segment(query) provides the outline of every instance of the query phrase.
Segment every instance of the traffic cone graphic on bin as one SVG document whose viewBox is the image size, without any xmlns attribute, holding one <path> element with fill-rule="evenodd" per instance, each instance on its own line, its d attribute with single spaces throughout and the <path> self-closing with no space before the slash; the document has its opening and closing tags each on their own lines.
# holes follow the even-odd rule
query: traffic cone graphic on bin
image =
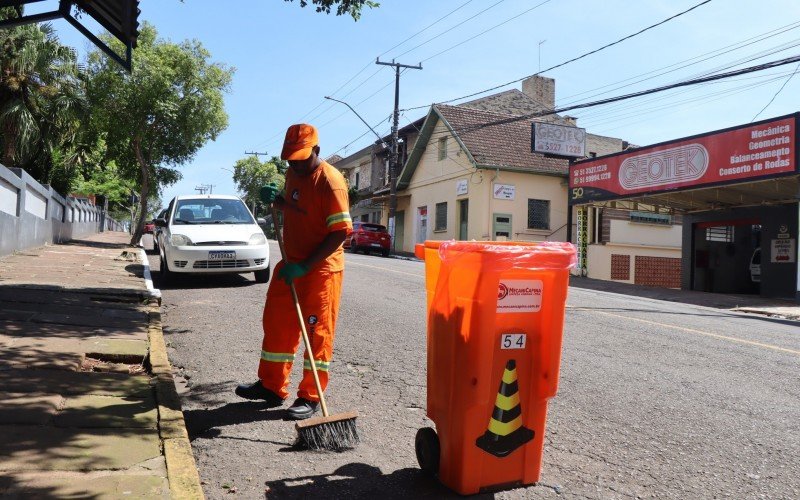
<svg viewBox="0 0 800 500">
<path fill-rule="evenodd" d="M 509 360 L 506 365 L 496 400 L 495 406 L 486 432 L 476 440 L 476 445 L 485 451 L 500 458 L 505 457 L 518 448 L 533 439 L 535 432 L 522 425 L 522 412 L 520 403 L 515 360 Z"/>
</svg>

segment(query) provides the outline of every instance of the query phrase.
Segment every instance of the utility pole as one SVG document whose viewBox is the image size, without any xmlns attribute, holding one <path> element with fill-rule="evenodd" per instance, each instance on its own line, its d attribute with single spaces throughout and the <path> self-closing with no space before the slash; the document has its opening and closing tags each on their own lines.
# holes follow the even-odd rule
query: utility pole
<svg viewBox="0 0 800 500">
<path fill-rule="evenodd" d="M 392 245 L 394 250 L 396 244 L 395 237 L 395 227 L 396 223 L 395 218 L 397 206 L 396 183 L 397 170 L 399 157 L 399 139 L 398 135 L 399 125 L 399 95 L 400 73 L 400 68 L 415 69 L 422 69 L 421 63 L 414 66 L 397 63 L 393 60 L 390 62 L 382 62 L 376 57 L 376 64 L 395 67 L 395 94 L 392 133 L 392 138 L 389 169 L 390 185 L 389 221 Z"/>
</svg>

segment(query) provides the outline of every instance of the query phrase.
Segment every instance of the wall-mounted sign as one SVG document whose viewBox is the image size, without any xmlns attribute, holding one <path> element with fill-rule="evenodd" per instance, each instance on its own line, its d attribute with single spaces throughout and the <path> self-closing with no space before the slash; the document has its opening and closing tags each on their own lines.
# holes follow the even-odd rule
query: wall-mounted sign
<svg viewBox="0 0 800 500">
<path fill-rule="evenodd" d="M 457 181 L 456 191 L 457 189 L 457 196 L 464 195 L 468 193 L 468 180 L 466 179 L 461 179 Z"/>
<path fill-rule="evenodd" d="M 795 116 L 767 122 L 646 147 L 634 151 L 576 163 L 570 166 L 569 183 L 571 204 L 628 197 L 637 194 L 651 194 L 683 188 L 736 183 L 797 173 L 795 136 L 796 132 Z"/>
<path fill-rule="evenodd" d="M 587 209 L 583 207 L 578 207 L 576 211 L 577 241 L 577 252 L 578 268 L 581 275 L 585 275 L 585 271 L 587 266 L 588 234 L 588 219 L 586 211 Z"/>
<path fill-rule="evenodd" d="M 788 225 L 784 224 L 783 224 L 779 226 L 779 228 L 777 236 L 778 239 L 787 239 L 791 236 L 789 232 Z"/>
<path fill-rule="evenodd" d="M 795 245 L 796 241 L 795 239 L 771 239 L 771 263 L 794 263 L 796 259 Z"/>
<path fill-rule="evenodd" d="M 495 199 L 514 200 L 515 194 L 515 185 L 501 184 L 495 183 L 493 186 L 493 196 Z"/>
<path fill-rule="evenodd" d="M 532 122 L 531 134 L 532 152 L 544 153 L 562 156 L 577 157 L 585 157 L 586 134 L 585 129 L 569 126 L 557 125 L 548 123 Z"/>
</svg>

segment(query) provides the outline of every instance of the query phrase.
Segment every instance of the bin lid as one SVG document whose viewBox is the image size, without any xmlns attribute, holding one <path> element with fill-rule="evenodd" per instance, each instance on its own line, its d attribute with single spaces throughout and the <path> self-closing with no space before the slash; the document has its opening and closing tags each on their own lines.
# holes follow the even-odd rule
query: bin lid
<svg viewBox="0 0 800 500">
<path fill-rule="evenodd" d="M 438 249 L 439 256 L 443 262 L 453 261 L 463 254 L 482 255 L 484 265 L 510 269 L 568 269 L 575 266 L 577 262 L 575 246 L 570 243 L 562 242 L 475 241 L 425 241 L 425 248 Z"/>
</svg>

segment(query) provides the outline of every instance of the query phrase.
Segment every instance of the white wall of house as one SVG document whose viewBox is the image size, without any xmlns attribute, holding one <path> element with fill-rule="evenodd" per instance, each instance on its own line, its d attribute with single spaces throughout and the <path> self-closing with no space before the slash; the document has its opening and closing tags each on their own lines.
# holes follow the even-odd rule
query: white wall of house
<svg viewBox="0 0 800 500">
<path fill-rule="evenodd" d="M 677 224 L 666 226 L 638 223 L 621 220 L 611 220 L 610 225 L 611 243 L 635 245 L 642 245 L 648 247 L 665 247 L 674 248 L 680 250 L 681 246 L 682 226 Z"/>
<path fill-rule="evenodd" d="M 484 232 L 489 237 L 493 222 L 492 214 L 510 214 L 513 233 L 509 239 L 521 241 L 565 241 L 567 236 L 567 178 L 563 177 L 548 175 L 501 171 L 485 171 L 487 183 L 487 206 L 482 207 L 486 214 Z M 548 225 L 537 228 L 529 228 L 529 200 L 535 200 L 534 203 L 546 202 L 549 207 Z M 495 194 L 502 186 L 513 186 L 514 200 L 499 199 Z M 506 188 L 503 192 L 508 193 L 510 189 Z"/>
<path fill-rule="evenodd" d="M 429 239 L 434 240 L 460 239 L 460 202 L 467 199 L 467 239 L 484 241 L 493 239 L 493 223 L 495 214 L 506 214 L 511 216 L 512 234 L 506 239 L 525 241 L 565 241 L 567 232 L 567 179 L 555 176 L 497 170 L 475 169 L 458 143 L 448 132 L 447 128 L 439 122 L 407 188 L 399 193 L 398 210 L 404 212 L 404 225 L 402 246 L 397 248 L 403 251 L 412 252 L 416 243 Z M 549 208 L 547 228 L 538 229 L 528 228 L 529 199 L 546 202 Z M 512 186 L 514 191 L 513 199 L 501 199 L 493 193 L 501 184 L 507 187 Z M 437 229 L 437 204 L 442 211 L 446 206 L 445 224 Z M 446 136 L 446 154 L 440 155 L 440 140 Z M 421 210 L 426 212 L 426 216 L 421 216 Z"/>
</svg>

